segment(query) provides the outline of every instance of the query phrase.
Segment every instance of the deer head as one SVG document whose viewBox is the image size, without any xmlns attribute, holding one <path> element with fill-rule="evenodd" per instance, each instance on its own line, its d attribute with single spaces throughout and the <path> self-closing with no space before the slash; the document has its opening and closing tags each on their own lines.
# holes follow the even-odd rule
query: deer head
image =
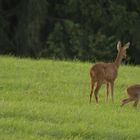
<svg viewBox="0 0 140 140">
<path fill-rule="evenodd" d="M 121 54 L 122 59 L 125 58 L 126 58 L 127 54 L 126 56 L 126 51 L 129 47 L 130 46 L 130 42 L 126 43 L 122 48 L 122 45 L 120 41 L 119 41 L 117 45 L 117 49 L 119 54 Z"/>
<path fill-rule="evenodd" d="M 120 64 L 122 60 L 122 59 L 126 58 L 126 49 L 129 48 L 130 42 L 129 42 L 122 46 L 121 42 L 119 41 L 117 44 L 117 48 L 118 52 L 115 62 L 115 63 L 118 68 Z"/>
</svg>

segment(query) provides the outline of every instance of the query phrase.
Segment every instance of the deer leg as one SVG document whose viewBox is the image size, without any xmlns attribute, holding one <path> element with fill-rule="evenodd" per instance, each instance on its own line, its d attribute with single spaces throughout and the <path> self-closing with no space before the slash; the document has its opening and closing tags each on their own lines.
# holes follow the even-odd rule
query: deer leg
<svg viewBox="0 0 140 140">
<path fill-rule="evenodd" d="M 91 85 L 90 97 L 90 101 L 91 103 L 91 99 L 93 94 L 95 82 L 94 83 L 93 79 L 91 79 L 91 83 L 90 87 Z"/>
<path fill-rule="evenodd" d="M 137 107 L 137 105 L 139 101 L 140 100 L 136 99 L 133 105 L 136 109 Z"/>
<path fill-rule="evenodd" d="M 106 86 L 107 91 L 106 92 L 106 101 L 108 101 L 109 89 L 109 83 L 107 83 Z"/>
<path fill-rule="evenodd" d="M 134 100 L 135 99 L 129 98 L 122 100 L 122 102 L 121 107 L 130 102 Z"/>
<path fill-rule="evenodd" d="M 94 92 L 96 101 L 97 104 L 98 102 L 98 95 L 97 97 L 98 93 L 98 92 L 101 87 L 101 83 L 97 83 L 97 84 L 96 88 Z"/>
<path fill-rule="evenodd" d="M 114 82 L 112 82 L 111 85 L 111 92 L 112 102 L 114 102 Z"/>
</svg>

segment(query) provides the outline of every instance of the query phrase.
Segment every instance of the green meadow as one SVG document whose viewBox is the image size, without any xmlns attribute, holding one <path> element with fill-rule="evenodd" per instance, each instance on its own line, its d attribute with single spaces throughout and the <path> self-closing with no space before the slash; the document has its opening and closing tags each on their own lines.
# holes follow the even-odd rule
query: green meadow
<svg viewBox="0 0 140 140">
<path fill-rule="evenodd" d="M 115 83 L 115 101 L 113 105 L 110 97 L 108 102 L 105 101 L 106 94 L 104 85 L 99 92 L 99 105 L 96 104 L 93 96 L 92 103 L 89 105 L 89 83 L 90 79 L 89 74 L 89 70 L 92 64 L 90 63 L 85 63 L 74 61 L 69 62 L 65 61 L 46 60 L 44 59 L 38 60 L 14 58 L 15 57 L 7 57 L 1 56 L 0 59 L 0 140 L 140 140 L 140 103 L 137 109 L 133 109 L 132 102 L 120 109 L 120 104 L 122 99 L 127 97 L 125 89 L 131 84 L 140 83 L 140 67 L 128 66 L 120 66 L 118 77 Z"/>
</svg>

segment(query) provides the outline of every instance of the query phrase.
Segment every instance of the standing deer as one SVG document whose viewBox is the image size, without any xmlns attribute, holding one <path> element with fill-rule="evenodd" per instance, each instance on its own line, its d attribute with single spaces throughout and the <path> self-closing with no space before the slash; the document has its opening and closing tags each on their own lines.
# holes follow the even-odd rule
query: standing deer
<svg viewBox="0 0 140 140">
<path fill-rule="evenodd" d="M 140 99 L 140 85 L 133 85 L 127 88 L 127 90 L 128 98 L 127 98 L 123 100 L 122 101 L 122 102 L 121 106 L 125 105 L 126 103 L 130 103 L 128 102 L 134 101 L 134 102 L 133 106 L 136 107 L 137 107 L 137 105 Z"/>
<path fill-rule="evenodd" d="M 115 62 L 111 63 L 98 63 L 92 66 L 90 70 L 91 83 L 90 100 L 91 103 L 91 99 L 93 94 L 93 91 L 95 96 L 96 102 L 97 104 L 98 102 L 98 92 L 100 89 L 102 85 L 102 84 L 106 84 L 107 93 L 105 94 L 107 95 L 106 99 L 108 102 L 109 89 L 109 85 L 111 88 L 112 102 L 114 102 L 114 82 L 117 77 L 118 70 L 120 65 L 123 58 L 126 58 L 126 49 L 129 48 L 130 43 L 128 43 L 130 42 L 126 43 L 123 47 L 120 41 L 117 44 L 117 48 L 118 52 L 117 56 L 115 60 Z M 96 86 L 95 91 L 94 91 L 94 87 L 96 83 Z"/>
</svg>

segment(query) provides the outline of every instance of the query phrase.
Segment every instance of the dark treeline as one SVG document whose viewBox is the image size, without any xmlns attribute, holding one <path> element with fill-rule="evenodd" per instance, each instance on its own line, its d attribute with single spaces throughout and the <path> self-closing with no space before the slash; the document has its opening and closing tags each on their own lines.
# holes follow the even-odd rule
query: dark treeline
<svg viewBox="0 0 140 140">
<path fill-rule="evenodd" d="M 116 55 L 116 45 L 119 39 L 124 43 L 130 41 L 131 45 L 128 51 L 128 56 L 127 63 L 140 64 L 140 1 L 138 0 L 72 0 L 0 0 L 0 54 L 9 54 L 17 56 L 38 58 L 43 57 L 47 58 L 68 59 L 78 59 L 84 61 L 109 61 L 113 60 Z"/>
</svg>

